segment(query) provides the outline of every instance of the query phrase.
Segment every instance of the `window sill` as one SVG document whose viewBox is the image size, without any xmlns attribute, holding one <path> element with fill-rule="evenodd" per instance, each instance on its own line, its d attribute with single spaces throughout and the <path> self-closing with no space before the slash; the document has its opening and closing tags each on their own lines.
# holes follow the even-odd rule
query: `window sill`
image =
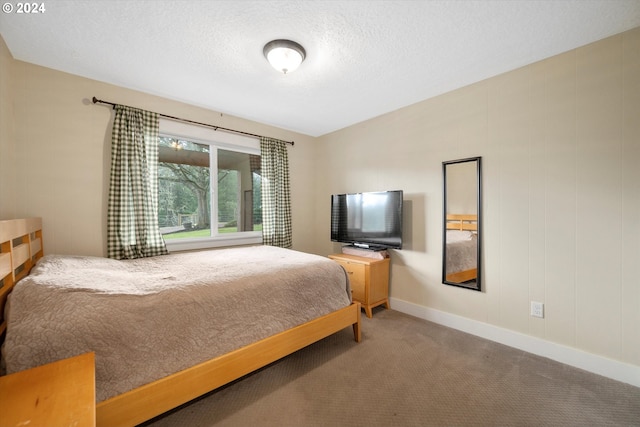
<svg viewBox="0 0 640 427">
<path fill-rule="evenodd" d="M 262 237 L 261 233 L 248 232 L 247 235 L 228 236 L 191 239 L 167 240 L 165 242 L 167 248 L 170 253 L 184 251 L 237 246 L 248 245 L 262 244 Z"/>
</svg>

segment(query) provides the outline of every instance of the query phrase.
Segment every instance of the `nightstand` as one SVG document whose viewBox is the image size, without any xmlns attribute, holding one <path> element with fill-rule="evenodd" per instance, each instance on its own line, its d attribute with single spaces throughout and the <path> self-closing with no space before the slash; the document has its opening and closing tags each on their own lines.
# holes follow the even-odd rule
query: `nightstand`
<svg viewBox="0 0 640 427">
<path fill-rule="evenodd" d="M 390 262 L 389 258 L 377 259 L 363 257 L 347 254 L 333 254 L 328 257 L 343 266 L 349 277 L 352 293 L 353 300 L 360 302 L 366 313 L 367 317 L 372 318 L 372 308 L 383 304 L 388 310 L 390 308 L 388 299 L 389 289 L 389 268 Z"/>
<path fill-rule="evenodd" d="M 49 427 L 66 426 L 96 426 L 95 397 L 95 356 L 93 352 L 81 355 L 0 377 L 0 414 L 2 426 L 45 426 Z"/>
</svg>

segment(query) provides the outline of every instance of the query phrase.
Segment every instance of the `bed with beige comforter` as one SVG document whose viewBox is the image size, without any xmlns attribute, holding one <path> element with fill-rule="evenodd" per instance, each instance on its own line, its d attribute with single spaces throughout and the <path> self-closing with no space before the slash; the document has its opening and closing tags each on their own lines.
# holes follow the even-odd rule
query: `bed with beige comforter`
<svg viewBox="0 0 640 427">
<path fill-rule="evenodd" d="M 28 276 L 16 284 L 7 305 L 7 332 L 3 350 L 3 361 L 8 374 L 90 351 L 96 352 L 96 397 L 98 402 L 213 358 L 349 305 L 351 301 L 348 279 L 342 267 L 327 258 L 267 245 L 176 254 L 135 260 L 118 261 L 104 258 L 48 255 L 41 259 Z"/>
</svg>

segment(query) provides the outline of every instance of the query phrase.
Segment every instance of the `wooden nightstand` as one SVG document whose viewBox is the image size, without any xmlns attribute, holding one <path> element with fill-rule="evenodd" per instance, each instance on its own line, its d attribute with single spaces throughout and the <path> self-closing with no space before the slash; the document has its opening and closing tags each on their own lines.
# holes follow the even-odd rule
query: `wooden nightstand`
<svg viewBox="0 0 640 427">
<path fill-rule="evenodd" d="M 0 378 L 0 425 L 5 426 L 45 426 L 49 427 L 66 426 L 75 426 L 80 427 L 96 425 L 95 398 L 95 357 L 93 352 L 84 354 L 8 375 Z"/>
<path fill-rule="evenodd" d="M 350 280 L 353 300 L 360 302 L 366 313 L 367 317 L 372 318 L 372 308 L 383 304 L 389 310 L 388 293 L 389 295 L 389 258 L 385 258 L 381 260 L 346 254 L 331 254 L 329 258 L 341 264 L 347 273 Z"/>
</svg>

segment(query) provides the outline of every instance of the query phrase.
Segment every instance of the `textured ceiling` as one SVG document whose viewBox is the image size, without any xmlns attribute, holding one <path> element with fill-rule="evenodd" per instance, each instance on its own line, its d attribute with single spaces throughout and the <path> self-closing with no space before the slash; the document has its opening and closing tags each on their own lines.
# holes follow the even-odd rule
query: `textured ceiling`
<svg viewBox="0 0 640 427">
<path fill-rule="evenodd" d="M 27 15 L 13 12 L 0 14 L 0 32 L 15 59 L 153 94 L 310 135 L 318 136 L 621 32 L 640 25 L 640 0 L 386 1 L 135 1 L 47 0 L 44 13 Z M 268 41 L 286 37 L 304 45 L 308 57 L 298 70 L 285 76 L 270 68 L 261 51 Z"/>
</svg>

